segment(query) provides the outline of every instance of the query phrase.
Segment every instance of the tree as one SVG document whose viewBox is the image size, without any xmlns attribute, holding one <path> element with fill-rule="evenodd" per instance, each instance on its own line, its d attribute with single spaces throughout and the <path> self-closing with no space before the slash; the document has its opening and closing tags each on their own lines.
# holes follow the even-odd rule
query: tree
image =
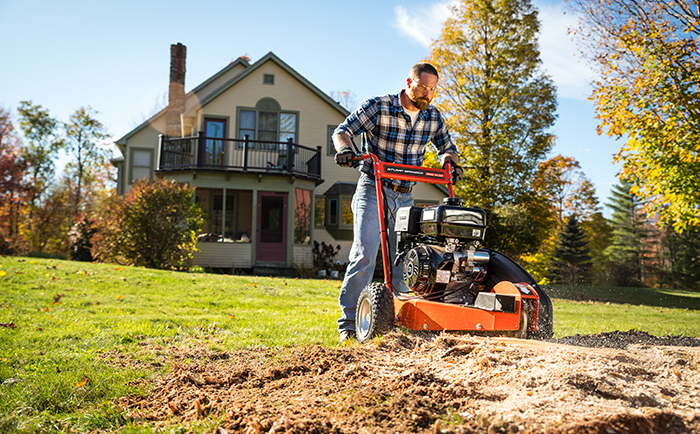
<svg viewBox="0 0 700 434">
<path fill-rule="evenodd" d="M 549 270 L 549 276 L 552 282 L 560 284 L 572 285 L 585 284 L 590 282 L 592 265 L 590 252 L 587 246 L 586 234 L 578 223 L 577 218 L 573 215 L 568 218 L 567 223 L 560 235 L 558 244 L 553 253 L 552 258 L 552 263 Z"/>
<path fill-rule="evenodd" d="M 462 0 L 452 11 L 452 15 L 445 23 L 440 37 L 433 42 L 430 60 L 440 71 L 439 93 L 435 102 L 443 113 L 464 165 L 464 178 L 455 190 L 472 205 L 494 210 L 499 205 L 513 205 L 521 202 L 529 195 L 530 183 L 539 163 L 553 146 L 554 136 L 546 131 L 556 120 L 556 91 L 552 80 L 542 72 L 537 39 L 540 26 L 537 12 L 528 0 Z"/>
<path fill-rule="evenodd" d="M 681 287 L 692 290 L 696 290 L 700 289 L 700 227 L 696 226 L 688 228 L 680 234 L 676 233 L 671 236 L 671 240 L 673 247 L 673 253 L 672 270 L 674 277 L 673 281 L 678 283 Z"/>
<path fill-rule="evenodd" d="M 117 262 L 146 267 L 164 269 L 185 267 L 196 246 L 196 232 L 201 229 L 203 221 L 203 211 L 194 201 L 194 188 L 181 185 L 173 180 L 158 180 L 154 181 L 138 180 L 125 196 L 114 196 L 105 201 L 92 243 L 92 255 L 99 260 L 107 262 Z"/>
<path fill-rule="evenodd" d="M 592 258 L 597 258 L 608 243 L 610 230 L 604 217 L 592 183 L 584 175 L 577 160 L 572 157 L 558 155 L 539 163 L 537 172 L 531 185 L 533 200 L 541 206 L 539 210 L 534 209 L 531 218 L 541 230 L 546 231 L 544 241 L 537 250 L 521 256 L 527 269 L 540 279 L 550 274 L 548 270 L 552 262 L 552 257 L 569 218 L 573 216 L 587 236 L 588 246 Z"/>
<path fill-rule="evenodd" d="M 353 111 L 357 106 L 356 98 L 353 92 L 349 90 L 343 91 L 331 91 L 330 96 L 334 100 L 344 108 L 349 111 Z"/>
<path fill-rule="evenodd" d="M 28 243 L 29 250 L 37 252 L 45 252 L 66 253 L 68 234 L 72 221 L 70 209 L 72 181 L 64 176 L 59 182 L 52 183 L 44 194 L 44 198 L 33 207 L 31 214 L 25 215 L 24 219 L 28 223 L 21 232 L 22 236 Z"/>
<path fill-rule="evenodd" d="M 29 200 L 29 216 L 31 221 L 33 209 L 42 199 L 50 187 L 54 174 L 55 166 L 54 161 L 63 145 L 57 133 L 58 121 L 50 116 L 48 110 L 43 109 L 41 105 L 33 105 L 31 101 L 21 101 L 18 110 L 20 121 L 20 126 L 28 143 L 23 147 L 22 155 L 29 168 L 29 180 L 31 184 L 32 190 Z"/>
<path fill-rule="evenodd" d="M 574 31 L 581 45 L 581 50 L 597 69 L 599 77 L 594 84 L 593 98 L 600 123 L 598 131 L 626 141 L 614 159 L 623 163 L 621 177 L 632 180 L 634 193 L 644 200 L 649 215 L 659 212 L 662 217 L 661 224 L 671 222 L 679 231 L 687 226 L 700 224 L 700 151 L 697 145 L 700 141 L 700 107 L 698 103 L 698 84 L 700 80 L 700 12 L 694 2 L 669 0 L 652 0 L 641 2 L 634 0 L 572 0 L 573 8 L 581 17 L 581 26 Z"/>
<path fill-rule="evenodd" d="M 70 118 L 69 123 L 65 124 L 66 135 L 65 140 L 66 148 L 74 157 L 66 167 L 66 172 L 70 174 L 75 182 L 75 191 L 73 197 L 73 218 L 77 221 L 83 194 L 84 183 L 93 177 L 96 170 L 102 168 L 109 153 L 103 146 L 103 141 L 110 137 L 107 133 L 102 123 L 98 121 L 95 117 L 99 112 L 88 106 L 78 109 Z"/>
<path fill-rule="evenodd" d="M 0 253 L 8 250 L 4 236 L 8 236 L 13 245 L 16 242 L 19 234 L 19 228 L 18 219 L 21 203 L 29 190 L 29 186 L 25 179 L 25 175 L 27 167 L 20 155 L 20 148 L 21 142 L 15 132 L 10 113 L 0 106 L 0 238 Z"/>
<path fill-rule="evenodd" d="M 647 237 L 646 220 L 642 212 L 642 202 L 631 193 L 632 184 L 623 180 L 612 188 L 610 202 L 607 206 L 613 210 L 610 223 L 612 230 L 612 237 L 610 245 L 603 252 L 606 258 L 610 279 L 616 286 L 637 286 L 642 284 L 644 279 L 643 270 L 643 264 L 646 250 L 644 242 Z"/>
<path fill-rule="evenodd" d="M 572 157 L 566 157 L 558 155 L 545 161 L 540 162 L 532 183 L 532 189 L 538 200 L 550 204 L 553 210 L 557 225 L 559 228 L 563 227 L 567 211 L 566 207 L 570 204 L 570 198 L 575 179 L 581 176 L 579 161 Z M 570 212 L 575 212 L 575 210 L 567 210 Z"/>
</svg>

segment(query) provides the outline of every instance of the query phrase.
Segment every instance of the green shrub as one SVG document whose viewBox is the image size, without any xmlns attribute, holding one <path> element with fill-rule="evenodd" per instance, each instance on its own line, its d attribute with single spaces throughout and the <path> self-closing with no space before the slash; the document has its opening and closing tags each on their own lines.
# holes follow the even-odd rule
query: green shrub
<svg viewBox="0 0 700 434">
<path fill-rule="evenodd" d="M 113 197 L 105 201 L 101 221 L 93 240 L 93 257 L 104 262 L 113 262 L 159 269 L 184 269 L 196 248 L 196 232 L 201 228 L 203 221 L 203 211 L 194 201 L 194 188 L 182 185 L 173 180 L 162 180 L 148 181 L 138 180 L 124 197 Z"/>
</svg>

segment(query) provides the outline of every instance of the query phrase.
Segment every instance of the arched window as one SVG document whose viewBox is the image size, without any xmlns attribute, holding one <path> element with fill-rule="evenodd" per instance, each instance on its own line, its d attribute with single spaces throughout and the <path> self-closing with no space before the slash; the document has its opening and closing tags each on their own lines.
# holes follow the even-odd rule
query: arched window
<svg viewBox="0 0 700 434">
<path fill-rule="evenodd" d="M 276 142 L 286 142 L 291 138 L 292 142 L 297 143 L 298 119 L 298 112 L 290 111 L 283 111 L 279 103 L 273 98 L 266 97 L 259 100 L 254 109 L 252 108 L 239 108 L 238 115 L 238 138 L 243 139 L 245 135 L 248 135 L 250 140 L 258 140 L 267 142 L 265 148 L 276 148 Z M 255 146 L 255 148 L 260 148 L 260 146 Z"/>
</svg>

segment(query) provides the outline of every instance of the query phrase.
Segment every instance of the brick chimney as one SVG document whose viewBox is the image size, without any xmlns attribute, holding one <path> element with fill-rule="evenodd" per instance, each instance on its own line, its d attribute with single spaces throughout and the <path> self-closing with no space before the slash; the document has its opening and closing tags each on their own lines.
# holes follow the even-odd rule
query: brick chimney
<svg viewBox="0 0 700 434">
<path fill-rule="evenodd" d="M 183 114 L 185 109 L 185 93 L 184 91 L 186 66 L 186 47 L 180 43 L 171 45 L 171 55 L 170 76 L 168 106 L 166 117 L 166 135 L 172 137 L 178 137 L 182 135 L 181 124 L 181 114 Z"/>
</svg>

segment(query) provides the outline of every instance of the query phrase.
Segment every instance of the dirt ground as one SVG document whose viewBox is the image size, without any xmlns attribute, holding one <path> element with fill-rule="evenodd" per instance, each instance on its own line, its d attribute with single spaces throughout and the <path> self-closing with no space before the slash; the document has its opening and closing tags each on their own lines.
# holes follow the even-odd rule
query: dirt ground
<svg viewBox="0 0 700 434">
<path fill-rule="evenodd" d="M 217 433 L 602 433 L 700 433 L 700 338 L 654 337 L 642 332 L 630 331 L 571 337 L 544 342 L 540 341 L 451 335 L 413 336 L 393 332 L 378 343 L 354 344 L 331 348 L 318 346 L 219 353 L 209 351 L 203 346 L 184 349 L 145 347 L 158 361 L 148 365 L 118 353 L 103 353 L 104 362 L 119 366 L 136 365 L 146 368 L 174 364 L 170 373 L 149 381 L 150 393 L 146 396 L 127 396 L 117 402 L 136 421 L 155 421 L 165 424 L 224 416 Z"/>
</svg>

